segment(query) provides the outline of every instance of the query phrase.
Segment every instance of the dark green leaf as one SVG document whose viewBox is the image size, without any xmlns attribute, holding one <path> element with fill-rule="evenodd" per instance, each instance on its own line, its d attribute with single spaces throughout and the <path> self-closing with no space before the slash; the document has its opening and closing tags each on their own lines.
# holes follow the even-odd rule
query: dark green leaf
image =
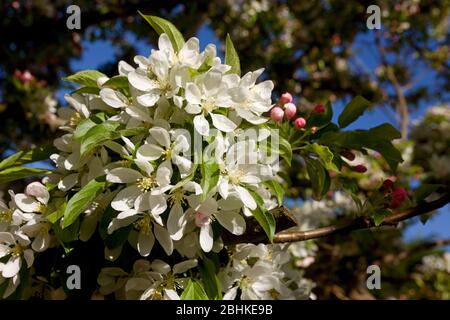
<svg viewBox="0 0 450 320">
<path fill-rule="evenodd" d="M 225 60 L 225 64 L 231 66 L 231 69 L 227 72 L 239 75 L 241 74 L 240 64 L 240 60 L 238 55 L 236 51 L 230 36 L 231 35 L 227 34 L 226 41 Z"/>
<path fill-rule="evenodd" d="M 270 212 L 265 208 L 263 199 L 256 192 L 250 191 L 251 194 L 255 200 L 258 205 L 256 209 L 252 211 L 253 216 L 258 222 L 261 225 L 271 243 L 276 230 L 276 222 L 271 212 Z"/>
<path fill-rule="evenodd" d="M 57 150 L 54 146 L 48 145 L 50 146 L 43 146 L 34 148 L 28 151 L 20 151 L 6 158 L 0 162 L 0 171 L 9 167 L 23 165 L 23 164 L 46 160 L 50 157 L 50 155 L 57 152 Z"/>
<path fill-rule="evenodd" d="M 283 204 L 284 190 L 280 183 L 275 180 L 267 180 L 269 181 L 264 181 L 263 184 L 264 185 L 270 189 L 276 196 L 277 197 L 278 205 L 280 206 Z"/>
<path fill-rule="evenodd" d="M 372 214 L 372 218 L 375 224 L 375 226 L 379 226 L 383 221 L 384 218 L 390 215 L 391 212 L 389 210 L 385 209 L 379 209 L 381 210 L 377 210 Z"/>
<path fill-rule="evenodd" d="M 416 201 L 416 202 L 420 202 L 424 201 L 427 197 L 440 188 L 445 188 L 445 185 L 439 184 L 423 184 L 414 190 L 414 197 Z"/>
<path fill-rule="evenodd" d="M 312 185 L 314 198 L 317 200 L 321 199 L 328 191 L 330 186 L 330 178 L 327 171 L 319 161 L 311 158 L 305 158 L 306 164 L 306 168 Z"/>
<path fill-rule="evenodd" d="M 217 276 L 217 271 L 214 262 L 206 257 L 203 257 L 199 266 L 200 274 L 207 294 L 210 299 L 218 300 L 222 300 L 222 294 L 221 285 L 220 281 Z"/>
<path fill-rule="evenodd" d="M 361 96 L 356 96 L 344 109 L 340 115 L 338 121 L 340 127 L 343 128 L 347 127 L 348 125 L 352 123 L 360 117 L 370 105 L 370 102 Z"/>
<path fill-rule="evenodd" d="M 203 199 L 206 199 L 207 196 L 210 191 L 216 186 L 220 176 L 219 167 L 219 165 L 215 162 L 204 162 L 201 166 L 201 175 L 202 173 L 201 186 L 203 191 L 202 196 Z"/>
</svg>

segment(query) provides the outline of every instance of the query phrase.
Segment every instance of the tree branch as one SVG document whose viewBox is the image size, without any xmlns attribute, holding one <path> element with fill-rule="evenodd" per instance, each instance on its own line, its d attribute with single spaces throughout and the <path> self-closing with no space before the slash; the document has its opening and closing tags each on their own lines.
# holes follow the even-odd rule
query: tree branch
<svg viewBox="0 0 450 320">
<path fill-rule="evenodd" d="M 272 211 L 277 221 L 277 232 L 274 237 L 274 243 L 281 243 L 303 241 L 320 238 L 340 233 L 356 230 L 366 229 L 375 227 L 374 223 L 370 217 L 362 217 L 311 230 L 294 232 L 290 232 L 285 229 L 291 228 L 293 220 L 292 216 L 288 209 L 281 207 Z M 400 222 L 435 210 L 444 206 L 450 202 L 450 193 L 447 193 L 436 200 L 418 205 L 401 212 L 399 212 L 385 218 L 378 227 L 385 226 L 395 226 Z M 225 244 L 252 243 L 267 243 L 268 239 L 261 227 L 253 219 L 249 219 L 246 233 L 241 236 L 235 236 L 228 232 L 223 232 L 223 240 Z"/>
</svg>

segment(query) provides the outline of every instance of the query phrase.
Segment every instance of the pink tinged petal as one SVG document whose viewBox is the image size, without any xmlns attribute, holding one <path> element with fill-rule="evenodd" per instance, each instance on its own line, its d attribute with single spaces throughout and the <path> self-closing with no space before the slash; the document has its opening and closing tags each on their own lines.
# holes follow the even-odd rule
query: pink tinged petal
<svg viewBox="0 0 450 320">
<path fill-rule="evenodd" d="M 38 212 L 39 210 L 39 202 L 34 198 L 21 193 L 15 195 L 14 200 L 19 209 L 25 212 Z"/>
<path fill-rule="evenodd" d="M 138 171 L 128 168 L 115 168 L 110 171 L 106 176 L 106 180 L 113 183 L 134 183 L 139 179 L 143 177 Z"/>
<path fill-rule="evenodd" d="M 255 201 L 250 193 L 246 188 L 239 186 L 235 185 L 234 187 L 239 196 L 239 197 L 245 206 L 252 210 L 255 210 L 257 207 L 257 205 Z"/>
<path fill-rule="evenodd" d="M 153 216 L 154 215 L 159 215 L 165 212 L 167 208 L 167 204 L 166 197 L 163 195 L 151 195 L 149 196 L 150 210 Z"/>
<path fill-rule="evenodd" d="M 173 249 L 173 243 L 171 238 L 167 230 L 163 227 L 157 224 L 154 224 L 154 233 L 156 238 L 168 256 L 172 255 Z"/>
<path fill-rule="evenodd" d="M 172 239 L 176 241 L 181 239 L 183 235 L 185 227 L 187 223 L 187 219 L 182 207 L 179 203 L 175 203 L 172 207 L 169 214 L 167 222 L 167 226 L 169 234 Z"/>
<path fill-rule="evenodd" d="M 200 133 L 200 134 L 205 136 L 209 134 L 209 124 L 204 115 L 202 114 L 195 116 L 193 121 L 195 129 Z"/>
<path fill-rule="evenodd" d="M 155 240 L 153 233 L 150 231 L 149 233 L 139 232 L 137 245 L 137 249 L 140 254 L 140 255 L 145 257 L 149 255 L 153 247 Z"/>
<path fill-rule="evenodd" d="M 159 90 L 155 90 L 155 91 L 138 96 L 136 99 L 138 103 L 145 107 L 151 107 L 155 105 L 158 101 L 159 100 L 161 95 Z"/>
<path fill-rule="evenodd" d="M 118 211 L 125 211 L 133 208 L 136 198 L 142 193 L 138 187 L 134 185 L 131 186 L 124 189 L 119 192 L 111 203 L 112 208 Z"/>
<path fill-rule="evenodd" d="M 199 104 L 188 103 L 186 106 L 185 111 L 190 114 L 197 114 L 201 113 L 201 106 L 200 108 Z"/>
<path fill-rule="evenodd" d="M 164 151 L 164 149 L 159 146 L 152 144 L 143 144 L 138 150 L 136 155 L 138 159 L 142 159 L 148 161 L 153 161 L 159 159 Z"/>
<path fill-rule="evenodd" d="M 100 96 L 103 101 L 104 102 L 108 105 L 114 108 L 123 108 L 127 106 L 128 104 L 128 99 L 121 93 L 110 88 L 105 88 L 100 90 Z"/>
<path fill-rule="evenodd" d="M 223 132 L 231 132 L 235 130 L 237 126 L 236 125 L 236 124 L 226 117 L 226 116 L 218 114 L 210 113 L 214 127 Z"/>
<path fill-rule="evenodd" d="M 162 146 L 167 148 L 171 146 L 170 136 L 167 130 L 163 128 L 159 127 L 154 127 L 149 130 L 150 135 Z"/>
<path fill-rule="evenodd" d="M 44 204 L 47 204 L 49 200 L 50 196 L 48 190 L 42 183 L 38 182 L 33 182 L 28 185 L 25 190 L 25 194 L 35 197 L 38 201 Z"/>
<path fill-rule="evenodd" d="M 235 235 L 242 235 L 245 231 L 246 224 L 244 219 L 241 215 L 236 212 L 230 211 L 226 212 L 220 212 L 216 214 L 215 215 L 216 218 L 222 226 L 230 232 Z"/>
<path fill-rule="evenodd" d="M 21 266 L 21 256 L 15 256 L 13 257 L 12 257 L 7 261 L 3 267 L 2 272 L 2 276 L 5 278 L 11 278 L 15 276 L 15 275 L 19 273 Z"/>
<path fill-rule="evenodd" d="M 185 96 L 186 94 L 186 99 L 189 104 L 198 105 L 201 103 L 201 92 L 199 88 L 195 83 L 191 82 L 189 83 L 187 83 L 186 87 Z"/>
</svg>

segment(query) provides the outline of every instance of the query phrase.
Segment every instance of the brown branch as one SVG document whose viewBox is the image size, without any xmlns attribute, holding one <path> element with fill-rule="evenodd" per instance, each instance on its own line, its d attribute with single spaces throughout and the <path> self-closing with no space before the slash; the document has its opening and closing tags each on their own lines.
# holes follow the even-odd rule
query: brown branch
<svg viewBox="0 0 450 320">
<path fill-rule="evenodd" d="M 362 217 L 338 223 L 328 226 L 311 230 L 294 232 L 290 232 L 285 229 L 293 227 L 293 217 L 286 208 L 282 207 L 272 211 L 277 221 L 277 232 L 274 237 L 274 243 L 281 243 L 303 241 L 320 238 L 332 235 L 351 231 L 371 228 L 376 227 L 374 223 L 370 217 Z M 444 206 L 450 202 L 450 193 L 447 193 L 436 200 L 418 205 L 384 218 L 384 219 L 378 227 L 385 226 L 396 226 L 399 222 L 404 221 L 423 214 L 428 213 Z M 257 222 L 249 218 L 246 233 L 241 236 L 235 236 L 228 232 L 223 232 L 223 240 L 225 244 L 252 243 L 267 243 L 268 240 L 264 232 Z"/>
</svg>

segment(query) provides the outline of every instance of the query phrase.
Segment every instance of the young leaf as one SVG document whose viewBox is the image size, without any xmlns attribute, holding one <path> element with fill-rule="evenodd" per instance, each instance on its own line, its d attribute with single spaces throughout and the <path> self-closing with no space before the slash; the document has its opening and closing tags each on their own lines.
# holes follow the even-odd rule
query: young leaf
<svg viewBox="0 0 450 320">
<path fill-rule="evenodd" d="M 327 171 L 319 161 L 314 159 L 309 158 L 305 158 L 306 163 L 306 167 L 309 177 L 310 177 L 313 190 L 313 195 L 316 200 L 320 199 L 324 195 L 328 192 L 330 185 L 330 178 Z"/>
<path fill-rule="evenodd" d="M 291 144 L 287 140 L 280 136 L 279 137 L 279 151 L 282 158 L 286 161 L 289 166 L 291 165 L 292 157 L 293 156 Z"/>
<path fill-rule="evenodd" d="M 278 204 L 280 206 L 283 204 L 284 190 L 280 183 L 275 180 L 268 180 L 263 182 L 263 184 L 267 187 L 276 195 Z"/>
<path fill-rule="evenodd" d="M 373 213 L 372 218 L 375 224 L 375 226 L 379 226 L 382 222 L 385 217 L 389 216 L 390 213 L 392 213 L 388 210 L 386 209 L 382 209 L 384 210 L 378 210 Z"/>
<path fill-rule="evenodd" d="M 82 157 L 92 150 L 100 145 L 104 142 L 109 140 L 113 140 L 117 135 L 117 130 L 120 124 L 116 122 L 104 122 L 90 128 L 84 135 L 81 140 L 80 155 Z"/>
<path fill-rule="evenodd" d="M 47 169 L 31 168 L 27 167 L 18 166 L 16 167 L 10 167 L 0 171 L 0 184 L 18 180 L 29 177 L 33 177 L 51 173 L 53 171 L 51 171 Z"/>
<path fill-rule="evenodd" d="M 344 109 L 340 115 L 338 119 L 339 127 L 344 128 L 358 119 L 365 111 L 370 105 L 370 102 L 361 96 L 356 96 Z"/>
<path fill-rule="evenodd" d="M 82 212 L 88 208 L 88 207 L 99 194 L 103 191 L 106 186 L 106 181 L 104 176 L 91 181 L 87 184 L 80 190 L 70 199 L 64 212 L 63 229 L 69 226 L 76 221 L 78 217 Z"/>
<path fill-rule="evenodd" d="M 6 158 L 0 162 L 0 170 L 6 169 L 6 168 L 14 166 L 19 166 L 27 163 L 38 162 L 36 161 L 47 160 L 50 156 L 52 154 L 58 151 L 54 146 L 49 145 L 47 146 L 43 146 L 34 148 L 28 151 L 20 151 Z"/>
<path fill-rule="evenodd" d="M 231 35 L 227 34 L 226 41 L 225 60 L 225 64 L 231 66 L 231 69 L 227 72 L 229 73 L 233 73 L 239 75 L 241 74 L 240 64 L 240 60 L 238 55 L 236 51 L 230 36 Z"/>
<path fill-rule="evenodd" d="M 169 21 L 159 17 L 150 15 L 145 15 L 139 11 L 138 11 L 141 16 L 152 26 L 155 31 L 159 34 L 166 33 L 169 38 L 171 42 L 175 52 L 179 52 L 182 48 L 185 42 L 182 35 L 178 29 Z"/>
<path fill-rule="evenodd" d="M 316 144 L 318 143 L 313 143 L 308 146 L 308 150 L 318 155 L 322 163 L 325 167 L 327 170 L 331 170 L 337 172 L 339 172 L 339 170 L 333 161 L 334 156 L 333 154 L 327 146 Z"/>
<path fill-rule="evenodd" d="M 86 87 L 98 87 L 97 84 L 97 79 L 101 77 L 106 77 L 106 75 L 96 70 L 83 70 L 67 77 L 64 77 L 63 80 L 64 80 L 76 83 Z"/>
<path fill-rule="evenodd" d="M 216 186 L 220 176 L 219 171 L 219 165 L 215 162 L 204 162 L 201 166 L 201 175 L 202 173 L 201 186 L 203 191 L 202 198 L 205 199 L 210 191 Z"/>
<path fill-rule="evenodd" d="M 123 89 L 127 90 L 129 88 L 128 79 L 126 76 L 117 75 L 119 76 L 114 76 L 105 82 L 102 86 L 103 87 L 108 87 L 114 89 Z"/>
<path fill-rule="evenodd" d="M 182 300 L 208 300 L 208 297 L 204 289 L 200 283 L 201 282 L 195 281 L 197 280 L 190 279 L 187 285 L 180 298 Z"/>
<path fill-rule="evenodd" d="M 251 194 L 255 200 L 258 205 L 256 209 L 252 211 L 253 216 L 258 222 L 261 225 L 271 243 L 276 230 L 276 223 L 274 218 L 272 214 L 265 208 L 263 199 L 256 192 L 250 191 Z"/>
</svg>

